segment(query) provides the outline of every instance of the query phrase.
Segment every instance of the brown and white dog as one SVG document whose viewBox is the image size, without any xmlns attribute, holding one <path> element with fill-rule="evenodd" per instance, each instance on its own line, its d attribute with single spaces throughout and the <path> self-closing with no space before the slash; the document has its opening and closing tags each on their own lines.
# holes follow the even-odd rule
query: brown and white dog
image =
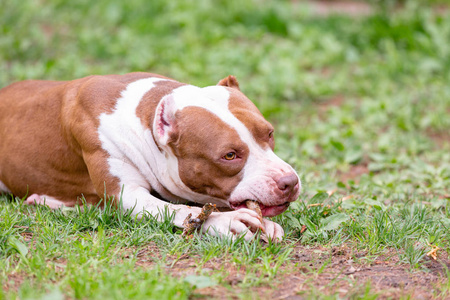
<svg viewBox="0 0 450 300">
<path fill-rule="evenodd" d="M 44 204 L 54 208 L 79 204 L 81 195 L 91 204 L 97 204 L 105 194 L 115 196 L 116 202 L 121 196 L 123 208 L 133 210 L 133 216 L 147 212 L 161 219 L 161 211 L 167 208 L 170 213 L 175 213 L 174 224 L 179 227 L 190 212 L 196 217 L 201 208 L 183 205 L 190 202 L 201 204 L 214 203 L 219 207 L 229 207 L 232 211 L 214 212 L 203 225 L 203 232 L 222 235 L 245 233 L 245 238 L 250 239 L 258 228 L 263 228 L 271 239 L 281 239 L 284 233 L 280 225 L 266 219 L 261 220 L 255 212 L 245 208 L 244 201 L 250 199 L 258 201 L 264 216 L 270 217 L 282 213 L 299 195 L 301 183 L 294 169 L 273 153 L 274 144 L 273 129 L 254 105 L 239 89 L 238 81 L 231 75 L 214 86 L 201 88 L 181 83 L 159 75 L 144 73 L 132 73 L 124 75 L 92 76 L 72 81 L 24 81 L 13 84 L 0 90 L 0 191 L 27 198 L 27 204 Z"/>
</svg>

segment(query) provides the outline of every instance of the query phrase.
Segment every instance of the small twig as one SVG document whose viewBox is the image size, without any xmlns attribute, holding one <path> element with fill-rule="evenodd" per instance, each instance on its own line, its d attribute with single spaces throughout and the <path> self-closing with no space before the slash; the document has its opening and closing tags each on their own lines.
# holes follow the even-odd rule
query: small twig
<svg viewBox="0 0 450 300">
<path fill-rule="evenodd" d="M 340 200 L 343 202 L 350 199 L 354 198 L 354 195 L 349 195 L 344 197 Z"/>
<path fill-rule="evenodd" d="M 335 189 L 327 191 L 326 194 L 327 192 L 328 196 L 332 196 L 337 190 L 337 188 L 335 188 Z"/>
<path fill-rule="evenodd" d="M 314 203 L 312 204 L 308 204 L 307 207 L 309 208 L 310 207 L 323 206 L 323 203 Z"/>
<path fill-rule="evenodd" d="M 23 226 L 15 225 L 12 227 L 16 228 L 25 229 L 29 229 L 29 226 Z"/>
<path fill-rule="evenodd" d="M 302 225 L 302 227 L 300 231 L 300 234 L 302 234 L 307 230 L 307 226 L 306 225 Z"/>
<path fill-rule="evenodd" d="M 184 230 L 183 231 L 182 236 L 187 238 L 191 238 L 194 231 L 199 230 L 203 224 L 208 218 L 210 214 L 214 211 L 217 211 L 216 204 L 206 203 L 202 208 L 201 212 L 200 213 L 196 218 L 192 218 L 192 214 L 190 213 L 186 218 L 183 223 Z"/>
<path fill-rule="evenodd" d="M 430 256 L 435 260 L 437 260 L 437 251 L 441 249 L 441 248 L 435 245 L 433 245 L 428 242 L 426 243 L 431 247 L 433 248 L 425 255 Z"/>
</svg>

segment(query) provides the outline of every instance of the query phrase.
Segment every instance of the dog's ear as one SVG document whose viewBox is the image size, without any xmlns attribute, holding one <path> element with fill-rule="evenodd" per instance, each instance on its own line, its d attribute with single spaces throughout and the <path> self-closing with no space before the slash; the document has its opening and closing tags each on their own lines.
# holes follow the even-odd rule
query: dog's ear
<svg viewBox="0 0 450 300">
<path fill-rule="evenodd" d="M 219 81 L 217 85 L 222 86 L 226 86 L 232 88 L 234 88 L 240 90 L 238 81 L 237 80 L 235 76 L 231 75 L 229 75 L 229 76 Z"/>
<path fill-rule="evenodd" d="M 171 142 L 177 139 L 178 134 L 178 130 L 175 115 L 177 109 L 172 95 L 164 96 L 158 105 L 156 110 L 154 122 L 153 127 L 154 136 L 160 146 L 165 146 Z"/>
</svg>

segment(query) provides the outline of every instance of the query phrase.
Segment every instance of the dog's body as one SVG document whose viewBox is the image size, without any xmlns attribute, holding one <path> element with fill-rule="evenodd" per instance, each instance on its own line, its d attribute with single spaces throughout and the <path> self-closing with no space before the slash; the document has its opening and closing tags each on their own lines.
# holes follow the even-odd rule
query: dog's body
<svg viewBox="0 0 450 300">
<path fill-rule="evenodd" d="M 284 211 L 299 195 L 300 182 L 294 170 L 273 153 L 273 129 L 256 108 L 240 91 L 236 79 L 230 76 L 220 81 L 217 86 L 201 88 L 181 83 L 158 75 L 145 73 L 133 73 L 124 75 L 92 76 L 68 82 L 42 81 L 30 81 L 18 82 L 0 90 L 0 190 L 22 197 L 29 195 L 27 203 L 45 204 L 53 208 L 79 204 L 81 195 L 91 204 L 97 204 L 104 195 L 115 196 L 116 202 L 121 196 L 124 209 L 133 209 L 135 216 L 145 211 L 158 217 L 165 207 L 171 212 L 175 212 L 174 224 L 180 227 L 188 214 L 198 215 L 200 208 L 187 206 L 180 203 L 214 203 L 219 207 L 231 207 L 234 211 L 213 213 L 202 228 L 204 232 L 223 234 L 240 233 L 250 228 L 245 237 L 250 239 L 257 228 L 265 228 L 266 234 L 274 238 L 281 238 L 284 232 L 279 225 L 268 220 L 261 220 L 256 213 L 244 208 L 244 201 L 250 199 L 258 201 L 264 216 L 274 216 Z"/>
</svg>

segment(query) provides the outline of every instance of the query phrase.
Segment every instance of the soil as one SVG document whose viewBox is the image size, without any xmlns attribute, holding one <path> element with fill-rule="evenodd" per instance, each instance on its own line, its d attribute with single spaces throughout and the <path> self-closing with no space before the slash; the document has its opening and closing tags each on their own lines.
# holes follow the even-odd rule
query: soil
<svg viewBox="0 0 450 300">
<path fill-rule="evenodd" d="M 450 299 L 449 280 L 446 276 L 446 268 L 450 269 L 449 255 L 441 250 L 438 254 L 437 260 L 426 257 L 422 269 L 411 269 L 408 264 L 400 263 L 395 251 L 378 256 L 370 256 L 366 251 L 356 251 L 353 246 L 343 245 L 339 247 L 328 248 L 320 246 L 310 246 L 296 245 L 288 261 L 282 265 L 275 276 L 271 278 L 260 268 L 249 278 L 262 278 L 261 283 L 253 287 L 247 287 L 248 273 L 253 271 L 251 266 L 246 267 L 221 258 L 213 258 L 205 263 L 201 263 L 201 256 L 184 254 L 179 257 L 172 255 L 167 256 L 166 272 L 178 278 L 182 278 L 188 275 L 212 275 L 216 270 L 220 270 L 225 276 L 224 280 L 215 286 L 195 290 L 191 299 L 240 299 L 244 295 L 253 299 L 303 299 L 321 295 L 338 295 L 345 298 L 361 296 L 370 288 L 370 295 L 377 295 L 377 299 L 397 299 L 401 298 L 422 299 Z M 136 267 L 153 269 L 162 256 L 157 245 L 151 244 L 140 250 L 136 256 Z M 8 281 L 3 283 L 3 290 L 6 292 L 11 289 L 17 290 L 28 274 L 22 272 L 8 275 Z M 133 255 L 133 249 L 127 249 L 121 255 L 122 259 L 130 259 Z"/>
<path fill-rule="evenodd" d="M 357 184 L 359 182 L 359 178 L 364 174 L 369 174 L 369 170 L 367 165 L 365 164 L 361 164 L 359 165 L 350 165 L 350 169 L 346 172 L 338 172 L 337 177 L 341 182 L 346 183 L 350 180 L 354 180 Z"/>
<path fill-rule="evenodd" d="M 317 1 L 313 1 L 309 0 L 311 1 L 307 1 L 311 9 L 314 14 L 323 16 L 327 16 L 331 14 L 341 14 L 353 16 L 355 17 L 360 16 L 365 16 L 369 15 L 373 13 L 373 7 L 367 3 L 360 1 L 345 1 L 341 0 L 335 1 L 330 0 L 326 1 L 321 0 Z"/>
<path fill-rule="evenodd" d="M 253 277 L 258 278 L 263 278 L 262 283 L 255 287 L 246 287 L 245 277 L 252 267 L 239 266 L 222 258 L 214 258 L 201 265 L 199 256 L 192 256 L 185 254 L 179 257 L 174 256 L 169 258 L 166 271 L 177 278 L 195 274 L 212 275 L 215 270 L 222 270 L 227 276 L 219 285 L 195 290 L 194 299 L 237 299 L 245 295 L 260 299 L 302 299 L 316 295 L 338 295 L 345 298 L 358 295 L 363 295 L 369 287 L 371 295 L 377 294 L 377 299 L 396 299 L 409 296 L 413 299 L 450 299 L 450 294 L 446 294 L 444 287 L 445 282 L 448 289 L 448 280 L 445 268 L 450 268 L 449 255 L 441 250 L 437 260 L 425 257 L 425 262 L 422 269 L 412 269 L 406 264 L 399 262 L 395 249 L 383 256 L 373 257 L 362 251 L 357 251 L 352 247 L 345 245 L 338 247 L 331 248 L 297 245 L 291 255 L 290 260 L 281 267 L 275 277 L 271 278 L 260 270 Z M 148 257 L 154 257 L 158 247 L 151 247 L 147 250 L 143 250 L 137 261 L 137 265 L 141 267 L 154 267 L 153 259 L 149 260 Z"/>
<path fill-rule="evenodd" d="M 420 269 L 413 268 L 408 264 L 401 262 L 396 249 L 385 250 L 382 255 L 372 255 L 363 250 L 357 250 L 355 246 L 344 244 L 338 247 L 330 247 L 319 245 L 313 246 L 296 244 L 287 261 L 283 263 L 272 278 L 267 274 L 259 261 L 257 267 L 234 263 L 230 258 L 214 257 L 206 262 L 202 262 L 202 257 L 196 254 L 170 255 L 163 255 L 158 244 L 150 243 L 136 252 L 136 248 L 125 248 L 118 256 L 119 261 L 136 258 L 136 268 L 152 269 L 165 258 L 165 272 L 179 279 L 189 275 L 208 275 L 220 274 L 224 278 L 216 286 L 196 289 L 191 299 L 239 299 L 243 296 L 255 299 L 303 299 L 320 296 L 331 295 L 347 298 L 357 298 L 369 291 L 369 295 L 376 295 L 377 299 L 397 299 L 401 298 L 420 299 L 450 299 L 450 279 L 448 275 L 450 268 L 450 255 L 442 249 L 437 252 L 437 260 L 424 256 Z M 8 275 L 8 280 L 3 283 L 3 291 L 17 290 L 28 276 L 24 271 Z M 24 231 L 23 235 L 26 241 L 32 238 L 30 233 Z M 57 260 L 58 265 L 65 265 L 66 261 Z"/>
<path fill-rule="evenodd" d="M 437 146 L 439 148 L 449 147 L 450 145 L 450 132 L 440 131 L 441 132 L 429 130 L 427 132 L 428 136 Z"/>
</svg>

